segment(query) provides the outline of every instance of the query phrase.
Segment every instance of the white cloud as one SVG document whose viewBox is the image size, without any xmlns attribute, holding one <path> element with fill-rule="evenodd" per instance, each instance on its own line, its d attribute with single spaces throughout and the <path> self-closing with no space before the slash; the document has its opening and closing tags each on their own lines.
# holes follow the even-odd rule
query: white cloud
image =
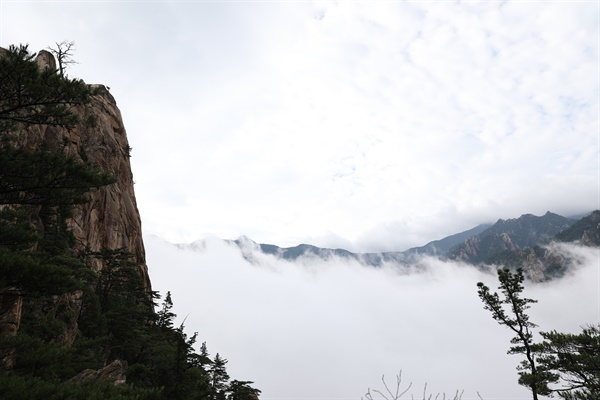
<svg viewBox="0 0 600 400">
<path fill-rule="evenodd" d="M 527 398 L 529 392 L 517 384 L 516 366 L 521 359 L 506 354 L 511 336 L 510 332 L 497 324 L 483 307 L 476 294 L 476 282 L 483 281 L 492 288 L 496 287 L 497 277 L 466 266 L 432 259 L 424 262 L 423 269 L 406 271 L 391 265 L 380 269 L 363 267 L 339 260 L 327 262 L 305 259 L 295 263 L 279 261 L 246 248 L 245 253 L 254 257 L 254 265 L 243 259 L 239 250 L 213 238 L 204 240 L 197 251 L 179 250 L 156 237 L 146 236 L 148 259 L 154 290 L 172 290 L 176 311 L 180 318 L 187 317 L 186 323 L 188 331 L 198 331 L 200 341 L 206 340 L 210 351 L 228 358 L 230 375 L 235 378 L 253 380 L 265 399 L 359 399 L 369 387 L 379 388 L 382 373 L 390 379 L 401 369 L 406 383 L 413 382 L 413 394 L 420 397 L 425 381 L 432 392 L 444 392 L 448 395 L 459 389 L 465 389 L 465 399 L 476 398 L 476 390 L 486 398 Z M 565 248 L 581 257 L 583 265 L 570 278 L 544 285 L 527 285 L 525 295 L 540 300 L 530 311 L 531 318 L 542 330 L 577 331 L 582 324 L 596 321 L 599 316 L 597 267 L 600 260 L 597 249 Z"/>
<path fill-rule="evenodd" d="M 72 71 L 88 81 L 108 83 L 122 110 L 132 147 L 137 197 L 146 229 L 178 242 L 196 240 L 204 231 L 230 238 L 245 234 L 259 241 L 286 246 L 315 239 L 317 244 L 346 242 L 353 251 L 400 250 L 427 242 L 486 221 L 551 210 L 582 212 L 598 208 L 598 8 L 592 3 L 535 3 L 513 1 L 465 3 L 374 2 L 95 3 L 3 3 L 0 29 L 2 45 L 30 41 L 34 50 L 64 39 L 76 40 L 78 64 Z"/>
</svg>

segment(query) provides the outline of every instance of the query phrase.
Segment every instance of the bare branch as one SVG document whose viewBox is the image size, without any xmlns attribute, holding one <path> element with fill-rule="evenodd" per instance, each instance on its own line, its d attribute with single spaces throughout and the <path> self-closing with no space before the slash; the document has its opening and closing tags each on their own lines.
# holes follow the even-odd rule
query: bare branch
<svg viewBox="0 0 600 400">
<path fill-rule="evenodd" d="M 61 76 L 65 76 L 66 67 L 72 64 L 78 64 L 78 62 L 74 61 L 72 57 L 75 50 L 75 41 L 65 41 L 59 42 L 61 43 L 56 42 L 56 48 L 49 47 L 47 48 L 55 57 L 57 61 L 59 69 L 59 73 Z"/>
<path fill-rule="evenodd" d="M 396 375 L 396 385 L 395 394 L 389 387 L 383 374 L 382 380 L 386 393 L 376 389 L 371 390 L 370 387 L 362 400 L 374 400 L 372 392 L 378 394 L 383 400 L 399 400 L 409 391 L 412 386 L 412 382 L 408 384 L 407 388 L 400 393 L 400 388 L 402 381 L 402 371 Z M 427 382 L 424 386 L 422 400 L 446 400 L 446 396 L 445 393 L 437 393 L 436 395 L 432 394 L 427 395 Z M 460 392 L 457 390 L 452 400 L 461 400 L 464 393 L 464 390 Z M 411 399 L 414 400 L 414 395 L 411 394 Z"/>
</svg>

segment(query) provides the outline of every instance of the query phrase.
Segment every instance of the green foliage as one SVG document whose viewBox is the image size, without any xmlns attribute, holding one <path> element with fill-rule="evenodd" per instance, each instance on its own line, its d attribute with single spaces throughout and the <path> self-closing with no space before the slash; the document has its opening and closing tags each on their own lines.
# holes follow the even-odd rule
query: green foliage
<svg viewBox="0 0 600 400">
<path fill-rule="evenodd" d="M 57 381 L 51 381 L 38 378 L 25 377 L 5 372 L 0 374 L 0 398 L 4 399 L 19 400 L 30 400 L 34 399 L 55 400 L 158 400 L 163 399 L 160 389 L 151 389 L 137 388 L 131 385 L 122 385 L 116 386 L 111 383 L 104 383 L 98 382 L 75 385 L 66 385 Z"/>
<path fill-rule="evenodd" d="M 115 177 L 96 168 L 88 165 L 84 165 L 73 157 L 66 157 L 59 151 L 52 151 L 45 146 L 32 151 L 18 146 L 11 140 L 4 138 L 0 142 L 0 204 L 23 204 L 53 206 L 79 204 L 85 203 L 89 200 L 86 195 L 90 190 L 116 182 Z"/>
<path fill-rule="evenodd" d="M 600 325 L 593 325 L 583 328 L 582 334 L 566 334 L 553 331 L 540 333 L 545 340 L 541 343 L 534 343 L 531 329 L 537 327 L 529 319 L 526 311 L 535 300 L 522 297 L 524 276 L 522 268 L 513 273 L 508 269 L 499 269 L 498 274 L 502 298 L 496 293 L 491 293 L 489 288 L 482 283 L 478 283 L 478 295 L 484 304 L 484 308 L 492 313 L 492 317 L 500 324 L 509 328 L 516 336 L 510 341 L 513 345 L 507 353 L 512 354 L 522 354 L 526 356 L 519 366 L 519 383 L 530 388 L 534 399 L 539 395 L 551 395 L 556 392 L 561 398 L 571 400 L 600 400 Z M 551 387 L 551 384 L 562 383 L 561 387 Z"/>
<path fill-rule="evenodd" d="M 510 329 L 516 336 L 510 341 L 513 345 L 509 350 L 508 354 L 522 354 L 526 357 L 518 368 L 520 377 L 518 382 L 532 390 L 533 399 L 537 400 L 539 394 L 550 394 L 547 384 L 548 378 L 543 370 L 539 370 L 536 364 L 536 347 L 533 342 L 533 336 L 531 330 L 537 326 L 530 321 L 526 311 L 535 300 L 522 297 L 524 276 L 523 270 L 519 268 L 514 274 L 508 269 L 498 269 L 498 276 L 502 298 L 496 292 L 491 293 L 489 288 L 481 282 L 478 283 L 478 295 L 484 304 L 484 308 L 492 313 L 492 317 L 500 324 Z M 505 308 L 507 306 L 509 310 L 508 314 Z"/>
<path fill-rule="evenodd" d="M 159 328 L 165 329 L 169 329 L 173 328 L 173 319 L 177 316 L 172 312 L 173 304 L 170 291 L 168 291 L 160 311 L 158 311 L 157 316 L 157 321 L 156 323 Z"/>
<path fill-rule="evenodd" d="M 35 61 L 35 54 L 29 53 L 27 44 L 17 47 L 11 45 L 5 54 L 0 55 L 0 132 L 14 131 L 18 126 L 41 125 L 50 125 L 72 127 L 79 122 L 77 115 L 72 112 L 75 106 L 88 104 L 92 91 L 82 80 L 70 79 L 55 73 L 56 71 L 49 69 L 40 69 Z"/>
<path fill-rule="evenodd" d="M 541 355 L 538 359 L 540 366 L 550 371 L 554 371 L 556 379 L 552 382 L 562 382 L 561 387 L 557 391 L 560 397 L 567 399 L 600 399 L 600 324 L 585 326 L 580 334 L 567 334 L 554 331 L 540 333 L 545 340 L 541 343 Z"/>
<path fill-rule="evenodd" d="M 79 120 L 74 107 L 88 104 L 92 91 L 81 81 L 69 79 L 48 69 L 40 70 L 24 45 L 0 55 L 0 307 L 22 301 L 22 315 L 17 336 L 12 336 L 0 331 L 0 360 L 12 359 L 11 370 L 0 373 L 0 399 L 225 399 L 227 392 L 240 398 L 253 390 L 246 381 L 237 381 L 230 387 L 224 359 L 217 355 L 213 363 L 203 342 L 200 355 L 194 349 L 198 334 L 186 335 L 183 324 L 175 328 L 172 296 L 168 292 L 159 311 L 154 311 L 160 296 L 146 288 L 135 259 L 126 249 L 102 249 L 98 251 L 78 248 L 67 222 L 72 215 L 72 206 L 87 202 L 89 192 L 116 181 L 114 177 L 78 159 L 66 156 L 64 147 L 51 149 L 43 144 L 35 149 L 25 148 L 19 139 L 19 133 L 30 126 L 42 124 L 73 127 Z M 97 370 L 117 359 L 127 361 L 127 385 L 95 382 L 78 385 L 63 383 L 86 369 Z M 97 272 L 90 267 L 100 259 L 103 268 Z"/>
<path fill-rule="evenodd" d="M 261 391 L 250 386 L 252 384 L 255 382 L 247 381 L 242 381 L 234 380 L 230 383 L 228 391 L 227 400 L 256 400 L 261 392 Z"/>
<path fill-rule="evenodd" d="M 42 253 L 37 253 L 21 251 L 13 251 L 0 247 L 0 294 L 19 294 L 25 296 L 32 296 L 37 297 L 43 295 L 60 294 L 79 289 L 79 283 L 74 277 L 73 265 L 67 257 L 55 256 L 49 256 Z"/>
<path fill-rule="evenodd" d="M 226 396 L 226 391 L 228 387 L 228 382 L 230 378 L 226 370 L 225 366 L 229 360 L 223 358 L 217 353 L 213 362 L 209 369 L 210 379 L 210 384 L 213 391 L 213 399 L 221 400 L 225 400 Z"/>
</svg>

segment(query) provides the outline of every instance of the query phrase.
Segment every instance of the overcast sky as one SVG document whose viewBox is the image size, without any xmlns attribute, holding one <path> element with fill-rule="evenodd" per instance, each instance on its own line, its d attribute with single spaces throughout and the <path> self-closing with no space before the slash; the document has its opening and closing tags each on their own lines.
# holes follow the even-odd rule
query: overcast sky
<svg viewBox="0 0 600 400">
<path fill-rule="evenodd" d="M 598 6 L 597 1 L 462 1 L 382 2 L 186 1 L 1 1 L 0 6 L 0 46 L 27 42 L 34 52 L 63 39 L 76 41 L 75 65 L 70 75 L 109 86 L 120 107 L 133 151 L 132 165 L 144 230 L 175 242 L 189 242 L 212 234 L 226 239 L 246 235 L 259 242 L 288 246 L 303 242 L 358 251 L 401 250 L 471 228 L 480 223 L 532 213 L 540 216 L 548 210 L 566 215 L 599 209 Z"/>
</svg>

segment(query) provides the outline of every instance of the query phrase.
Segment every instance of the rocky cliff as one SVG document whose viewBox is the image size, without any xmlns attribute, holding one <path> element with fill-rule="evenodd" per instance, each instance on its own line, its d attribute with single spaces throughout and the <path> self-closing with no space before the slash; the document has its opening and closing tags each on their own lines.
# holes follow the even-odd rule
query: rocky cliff
<svg viewBox="0 0 600 400">
<path fill-rule="evenodd" d="M 30 147 L 35 148 L 44 143 L 51 149 L 58 151 L 66 151 L 67 155 L 73 156 L 114 175 L 117 179 L 116 183 L 101 188 L 89 194 L 90 201 L 75 208 L 70 224 L 79 246 L 84 247 L 89 246 L 91 251 L 98 251 L 103 248 L 113 249 L 124 248 L 131 253 L 148 290 L 151 286 L 146 264 L 140 217 L 135 197 L 133 177 L 130 161 L 130 148 L 121 113 L 114 98 L 104 85 L 91 85 L 97 91 L 89 104 L 76 108 L 75 113 L 79 116 L 81 123 L 71 130 L 54 126 L 38 125 L 23 131 L 23 141 Z M 43 50 L 39 52 L 36 60 L 41 67 L 55 66 L 54 57 L 49 53 Z M 102 260 L 95 259 L 93 268 L 97 271 L 103 268 Z"/>
<path fill-rule="evenodd" d="M 94 252 L 104 249 L 124 249 L 133 255 L 132 261 L 135 265 L 147 291 L 152 290 L 145 260 L 145 250 L 142 238 L 141 221 L 135 198 L 133 178 L 130 161 L 130 148 L 122 117 L 115 100 L 106 87 L 99 85 L 90 85 L 96 89 L 90 103 L 78 107 L 72 110 L 81 120 L 73 129 L 47 125 L 33 125 L 19 131 L 18 136 L 19 144 L 29 149 L 35 149 L 44 146 L 53 151 L 62 152 L 111 174 L 116 178 L 116 182 L 98 189 L 89 193 L 89 203 L 75 206 L 72 217 L 68 223 L 75 237 L 78 250 L 88 249 Z M 3 294 L 0 298 L 0 334 L 14 336 L 18 331 L 21 318 L 22 300 L 18 294 Z M 57 69 L 53 55 L 43 50 L 38 53 L 36 60 L 39 68 Z M 81 307 L 79 293 L 66 294 L 57 300 L 66 304 L 77 315 Z M 68 327 L 59 340 L 66 344 L 72 343 L 77 333 L 77 324 Z M 91 268 L 97 272 L 105 268 L 104 261 L 100 258 L 93 258 Z M 5 49 L 0 49 L 0 57 L 5 53 Z"/>
</svg>

